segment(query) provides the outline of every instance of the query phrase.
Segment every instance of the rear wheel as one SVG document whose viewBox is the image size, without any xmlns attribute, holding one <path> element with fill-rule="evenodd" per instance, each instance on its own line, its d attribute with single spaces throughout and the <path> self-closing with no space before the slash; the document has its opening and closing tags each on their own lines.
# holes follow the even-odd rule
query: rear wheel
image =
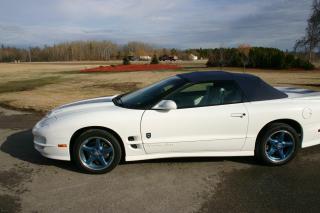
<svg viewBox="0 0 320 213">
<path fill-rule="evenodd" d="M 73 148 L 73 158 L 78 167 L 82 170 L 86 172 L 100 174 L 105 173 L 110 171 L 117 166 L 120 161 L 121 157 L 121 147 L 117 139 L 113 135 L 106 131 L 97 129 L 93 129 L 85 132 L 80 135 L 76 140 L 75 144 Z"/>
<path fill-rule="evenodd" d="M 259 160 L 268 165 L 281 165 L 285 164 L 294 158 L 300 146 L 300 140 L 298 135 L 295 129 L 290 126 L 286 124 L 280 123 L 275 123 L 270 125 L 270 126 L 258 139 L 255 150 L 255 155 Z"/>
</svg>

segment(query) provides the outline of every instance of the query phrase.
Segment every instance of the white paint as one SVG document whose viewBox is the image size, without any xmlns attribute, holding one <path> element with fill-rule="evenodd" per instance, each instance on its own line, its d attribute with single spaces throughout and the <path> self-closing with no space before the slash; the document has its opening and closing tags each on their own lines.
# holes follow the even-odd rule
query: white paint
<svg viewBox="0 0 320 213">
<path fill-rule="evenodd" d="M 216 156 L 249 156 L 254 155 L 256 138 L 261 129 L 270 122 L 280 119 L 290 119 L 299 123 L 303 129 L 303 138 L 302 147 L 312 146 L 320 143 L 320 135 L 317 131 L 320 127 L 320 95 L 299 95 L 284 99 L 215 106 L 185 109 L 176 109 L 167 111 L 147 110 L 137 110 L 122 108 L 114 105 L 111 97 L 106 97 L 82 101 L 65 105 L 55 109 L 48 115 L 35 125 L 32 133 L 37 136 L 42 136 L 46 138 L 46 145 L 35 142 L 38 152 L 49 158 L 64 160 L 70 160 L 69 148 L 58 148 L 58 144 L 69 144 L 72 135 L 81 128 L 96 126 L 108 128 L 116 132 L 121 138 L 124 144 L 127 161 L 158 158 L 177 157 Z M 306 108 L 312 110 L 313 115 L 308 117 L 308 109 L 306 115 L 309 119 L 304 118 Z M 128 136 L 134 136 L 135 141 L 128 141 Z M 137 144 L 137 149 L 132 148 L 129 144 Z M 146 138 L 146 133 L 151 133 L 151 138 Z M 241 117 L 242 112 L 247 115 Z"/>
</svg>

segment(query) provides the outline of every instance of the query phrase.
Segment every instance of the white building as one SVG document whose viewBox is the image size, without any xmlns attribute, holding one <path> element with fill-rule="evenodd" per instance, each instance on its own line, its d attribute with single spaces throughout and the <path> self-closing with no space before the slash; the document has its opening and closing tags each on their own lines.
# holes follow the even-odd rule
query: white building
<svg viewBox="0 0 320 213">
<path fill-rule="evenodd" d="M 142 61 L 150 61 L 151 59 L 151 57 L 149 56 L 139 56 L 139 60 Z"/>
<path fill-rule="evenodd" d="M 191 54 L 189 56 L 189 60 L 196 61 L 194 60 L 198 60 L 198 56 Z"/>
</svg>

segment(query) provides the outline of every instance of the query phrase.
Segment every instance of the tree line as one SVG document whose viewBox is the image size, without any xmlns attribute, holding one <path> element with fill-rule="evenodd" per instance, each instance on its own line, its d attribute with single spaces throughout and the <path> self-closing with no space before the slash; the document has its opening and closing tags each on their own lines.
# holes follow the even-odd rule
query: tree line
<svg viewBox="0 0 320 213">
<path fill-rule="evenodd" d="M 227 48 L 205 49 L 194 50 L 199 52 L 200 55 L 206 56 L 209 58 L 207 64 L 208 67 L 243 67 L 269 69 L 277 69 L 300 68 L 308 70 L 311 70 L 315 68 L 314 65 L 307 60 L 292 53 L 282 51 L 278 49 L 274 48 L 255 47 L 251 47 L 247 45 L 241 45 L 237 48 Z"/>
<path fill-rule="evenodd" d="M 196 55 L 201 59 L 209 59 L 207 65 L 212 66 L 221 67 L 225 66 L 238 67 L 265 68 L 283 69 L 290 68 L 294 68 L 313 69 L 314 67 L 310 62 L 303 57 L 293 53 L 285 52 L 275 48 L 251 47 L 249 45 L 243 44 L 236 48 L 224 48 L 192 49 L 182 50 L 174 49 L 156 48 L 148 44 L 140 42 L 130 42 L 124 45 L 119 45 L 109 41 L 76 41 L 74 42 L 68 42 L 50 46 L 26 48 L 7 47 L 2 45 L 0 49 L 0 62 L 12 62 L 14 61 L 29 62 L 72 61 L 93 60 L 99 61 L 116 60 L 121 60 L 127 56 L 155 56 L 168 55 L 177 56 L 182 60 L 189 60 L 190 54 Z"/>
<path fill-rule="evenodd" d="M 130 42 L 124 45 L 120 45 L 110 41 L 74 41 L 72 42 L 66 42 L 49 46 L 40 47 L 20 48 L 1 45 L 0 50 L 0 62 L 8 62 L 19 61 L 23 62 L 62 61 L 76 61 L 93 60 L 97 61 L 112 60 L 121 60 L 127 56 L 151 56 L 155 54 L 158 55 L 175 55 L 180 56 L 179 58 L 183 59 L 187 58 L 186 52 L 175 49 L 157 48 L 149 44 L 141 42 Z"/>
</svg>

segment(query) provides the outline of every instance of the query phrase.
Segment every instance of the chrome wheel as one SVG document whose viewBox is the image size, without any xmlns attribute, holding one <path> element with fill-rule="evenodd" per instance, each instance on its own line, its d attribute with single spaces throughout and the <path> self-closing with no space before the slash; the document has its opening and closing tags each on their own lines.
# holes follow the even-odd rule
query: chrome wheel
<svg viewBox="0 0 320 213">
<path fill-rule="evenodd" d="M 269 160 L 273 162 L 278 163 L 286 160 L 291 157 L 291 156 L 294 152 L 296 143 L 294 136 L 288 131 L 284 130 L 280 130 L 271 134 L 267 140 L 266 144 L 265 145 L 265 153 Z"/>
<path fill-rule="evenodd" d="M 81 161 L 84 166 L 90 169 L 97 170 L 102 170 L 108 168 L 113 161 L 114 159 L 114 148 L 112 144 L 107 140 L 105 138 L 97 137 L 90 137 L 81 143 L 79 151 L 79 156 Z"/>
</svg>

